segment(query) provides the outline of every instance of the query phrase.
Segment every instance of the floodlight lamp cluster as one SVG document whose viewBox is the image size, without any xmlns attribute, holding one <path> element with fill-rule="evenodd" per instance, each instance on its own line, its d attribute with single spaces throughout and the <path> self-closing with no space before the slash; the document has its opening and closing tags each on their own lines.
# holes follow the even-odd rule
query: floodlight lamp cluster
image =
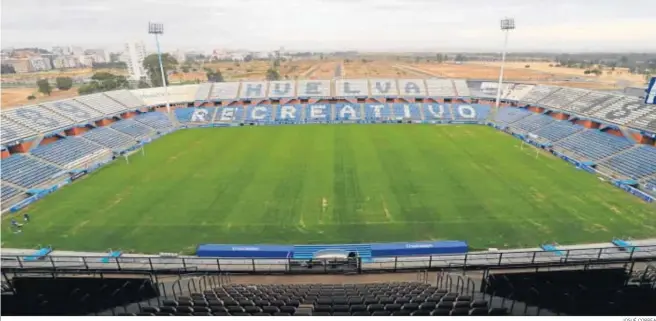
<svg viewBox="0 0 656 321">
<path fill-rule="evenodd" d="M 163 34 L 163 24 L 161 23 L 149 23 L 149 25 L 148 30 L 149 34 Z"/>
<path fill-rule="evenodd" d="M 515 22 L 513 18 L 505 18 L 501 20 L 500 24 L 501 30 L 511 30 L 515 29 Z"/>
</svg>

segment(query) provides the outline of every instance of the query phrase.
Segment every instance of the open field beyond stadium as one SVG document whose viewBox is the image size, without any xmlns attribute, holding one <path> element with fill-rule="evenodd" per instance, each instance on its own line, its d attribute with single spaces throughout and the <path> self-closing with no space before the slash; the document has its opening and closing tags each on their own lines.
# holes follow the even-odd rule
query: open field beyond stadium
<svg viewBox="0 0 656 321">
<path fill-rule="evenodd" d="M 656 234 L 656 209 L 632 196 L 560 160 L 527 147 L 520 148 L 520 141 L 488 127 L 471 125 L 310 125 L 292 126 L 181 130 L 146 146 L 145 152 L 132 155 L 128 164 L 122 159 L 32 205 L 26 210 L 33 217 L 20 234 L 12 234 L 5 220 L 2 235 L 2 247 L 32 248 L 49 244 L 60 250 L 104 251 L 108 248 L 139 252 L 166 251 L 192 253 L 199 243 L 276 243 L 281 244 L 381 242 L 450 239 L 467 240 L 473 248 L 534 247 L 543 242 L 576 243 L 609 241 L 613 237 L 648 237 Z"/>
</svg>

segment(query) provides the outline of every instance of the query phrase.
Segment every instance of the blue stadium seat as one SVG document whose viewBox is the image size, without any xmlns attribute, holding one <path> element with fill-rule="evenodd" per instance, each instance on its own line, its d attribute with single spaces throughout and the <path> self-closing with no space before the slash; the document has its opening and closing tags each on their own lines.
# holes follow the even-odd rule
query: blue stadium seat
<svg viewBox="0 0 656 321">
<path fill-rule="evenodd" d="M 525 109 L 507 107 L 503 107 L 498 110 L 495 116 L 494 120 L 497 124 L 502 126 L 506 126 L 515 122 L 532 114 L 531 112 Z"/>
<path fill-rule="evenodd" d="M 623 150 L 631 147 L 632 143 L 625 138 L 619 137 L 604 133 L 598 130 L 586 130 L 577 134 L 567 137 L 554 145 L 574 153 L 586 159 L 594 161 L 608 157 Z"/>
<path fill-rule="evenodd" d="M 22 191 L 7 184 L 2 183 L 0 186 L 1 194 L 1 200 L 3 208 L 5 208 L 5 205 L 7 201 L 16 196 L 22 194 Z"/>
<path fill-rule="evenodd" d="M 517 121 L 511 124 L 510 127 L 516 130 L 518 129 L 524 131 L 528 133 L 533 133 L 538 130 L 556 121 L 554 118 L 541 114 L 532 114 Z"/>
<path fill-rule="evenodd" d="M 159 112 L 150 112 L 148 113 L 144 113 L 139 115 L 134 118 L 135 121 L 139 122 L 157 130 L 169 130 L 173 128 L 173 125 L 167 115 L 163 113 Z"/>
<path fill-rule="evenodd" d="M 644 145 L 627 151 L 618 155 L 609 158 L 600 163 L 600 165 L 609 168 L 615 172 L 627 177 L 634 179 L 640 179 L 656 173 L 656 148 Z"/>
<path fill-rule="evenodd" d="M 62 173 L 62 169 L 58 168 L 57 167 L 24 155 L 16 154 L 0 161 L 0 167 L 2 171 L 1 176 L 2 180 L 6 181 L 24 188 L 32 188 L 52 179 L 57 173 Z"/>
<path fill-rule="evenodd" d="M 32 155 L 64 167 L 71 165 L 76 162 L 81 161 L 93 154 L 103 152 L 108 150 L 96 144 L 78 137 L 68 137 L 44 146 L 39 146 L 31 151 Z"/>
<path fill-rule="evenodd" d="M 246 116 L 245 121 L 251 123 L 249 122 L 258 123 L 268 123 L 272 120 L 273 108 L 271 105 L 248 105 L 246 108 Z"/>
<path fill-rule="evenodd" d="M 390 104 L 378 103 L 365 103 L 364 106 L 364 119 L 370 121 L 376 121 L 393 120 L 393 113 Z M 399 114 L 402 115 L 402 113 Z"/>
<path fill-rule="evenodd" d="M 448 121 L 452 120 L 452 110 L 450 105 L 446 104 L 439 104 L 423 103 L 422 108 L 423 113 L 425 121 L 438 121 L 436 120 L 444 121 Z"/>
<path fill-rule="evenodd" d="M 111 125 L 111 129 L 112 128 L 128 135 L 136 139 L 140 139 L 145 138 L 149 136 L 153 133 L 153 130 L 145 125 L 138 122 L 132 119 L 127 119 L 115 123 Z"/>
<path fill-rule="evenodd" d="M 136 144 L 136 141 L 129 136 L 121 133 L 117 131 L 111 129 L 107 127 L 100 127 L 90 131 L 86 133 L 82 136 L 84 138 L 111 149 L 119 151 L 127 148 L 131 146 Z"/>
<path fill-rule="evenodd" d="M 484 121 L 487 117 L 490 111 L 490 107 L 485 105 L 475 104 L 470 105 L 462 104 L 455 104 L 451 106 L 453 111 L 454 120 L 459 121 Z"/>
<path fill-rule="evenodd" d="M 584 127 L 565 121 L 556 121 L 534 132 L 534 134 L 545 140 L 550 143 L 554 143 L 563 139 L 569 136 L 584 130 Z"/>
<path fill-rule="evenodd" d="M 408 120 L 408 119 L 417 121 L 421 120 L 421 116 L 420 105 L 412 103 L 414 104 L 393 104 L 393 114 L 395 119 L 399 120 L 403 119 L 404 120 Z"/>
</svg>

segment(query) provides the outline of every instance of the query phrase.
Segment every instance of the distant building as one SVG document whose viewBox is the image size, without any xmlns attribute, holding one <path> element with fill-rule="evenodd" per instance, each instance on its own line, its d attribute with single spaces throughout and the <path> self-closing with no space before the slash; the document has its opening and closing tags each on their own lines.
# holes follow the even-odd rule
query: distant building
<svg viewBox="0 0 656 321">
<path fill-rule="evenodd" d="M 32 65 L 29 59 L 21 58 L 23 59 L 7 59 L 2 62 L 5 64 L 11 65 L 14 69 L 16 73 L 24 73 L 31 72 L 32 70 Z"/>
<path fill-rule="evenodd" d="M 81 66 L 86 67 L 92 67 L 94 62 L 95 62 L 94 57 L 94 55 L 83 55 L 77 57 Z"/>
<path fill-rule="evenodd" d="M 29 59 L 31 65 L 32 71 L 44 71 L 51 70 L 52 66 L 50 62 L 50 59 L 46 57 L 34 57 Z"/>
<path fill-rule="evenodd" d="M 74 46 L 69 48 L 70 52 L 67 54 L 71 54 L 74 56 L 79 57 L 84 55 L 85 53 L 83 48 L 82 47 Z"/>
<path fill-rule="evenodd" d="M 130 80 L 139 80 L 147 78 L 147 74 L 145 69 L 143 66 L 143 61 L 147 55 L 144 43 L 142 42 L 133 42 L 125 44 L 122 60 L 127 64 L 129 75 Z"/>
<path fill-rule="evenodd" d="M 106 54 L 105 50 L 101 49 L 90 49 L 85 51 L 85 55 L 90 55 L 95 63 L 102 63 L 109 62 L 108 58 L 107 60 L 106 58 Z"/>
<path fill-rule="evenodd" d="M 176 60 L 180 64 L 185 62 L 186 58 L 186 54 L 185 52 L 180 50 L 176 50 L 172 55 Z"/>
<path fill-rule="evenodd" d="M 72 56 L 58 56 L 53 59 L 53 67 L 57 69 L 73 68 L 77 68 L 79 65 L 79 59 L 76 58 Z"/>
</svg>

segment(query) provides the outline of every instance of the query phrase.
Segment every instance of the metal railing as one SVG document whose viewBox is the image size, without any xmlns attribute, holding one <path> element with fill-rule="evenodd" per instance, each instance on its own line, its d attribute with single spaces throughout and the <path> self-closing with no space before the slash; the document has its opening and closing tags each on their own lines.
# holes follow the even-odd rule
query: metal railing
<svg viewBox="0 0 656 321">
<path fill-rule="evenodd" d="M 440 269 L 480 269 L 494 267 L 577 264 L 605 262 L 650 261 L 656 260 L 656 244 L 626 248 L 614 247 L 575 249 L 560 249 L 556 252 L 541 251 L 478 252 L 455 255 L 409 256 L 375 258 L 368 262 L 359 262 L 362 271 L 386 271 Z M 105 256 L 62 256 L 53 254 L 36 259 L 28 259 L 29 255 L 18 256 L 1 255 L 2 269 L 34 269 L 124 271 L 148 271 L 185 273 L 196 272 L 251 273 L 283 273 L 292 271 L 299 272 L 298 266 L 304 262 L 289 258 L 283 259 L 178 257 L 167 257 L 126 255 L 109 259 Z M 313 267 L 314 272 L 323 267 L 325 272 L 330 273 L 333 262 L 314 260 L 323 264 Z"/>
</svg>

